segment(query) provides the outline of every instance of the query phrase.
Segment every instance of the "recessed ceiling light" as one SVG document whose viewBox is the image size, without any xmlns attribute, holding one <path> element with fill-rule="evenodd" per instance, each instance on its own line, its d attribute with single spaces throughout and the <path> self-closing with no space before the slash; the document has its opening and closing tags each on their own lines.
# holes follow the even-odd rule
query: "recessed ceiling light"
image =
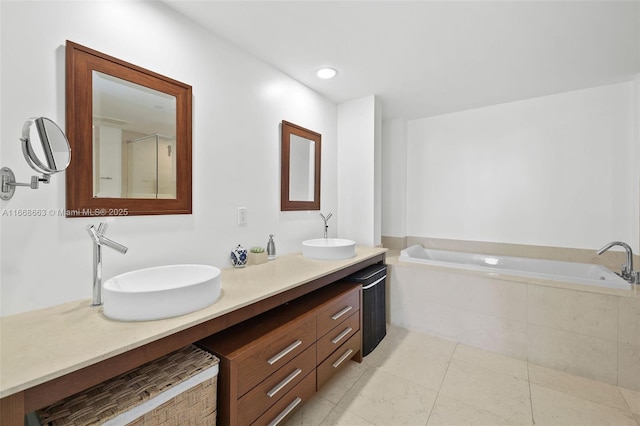
<svg viewBox="0 0 640 426">
<path fill-rule="evenodd" d="M 317 71 L 317 76 L 322 79 L 329 79 L 334 77 L 337 75 L 337 71 L 335 69 L 331 68 L 323 68 Z"/>
</svg>

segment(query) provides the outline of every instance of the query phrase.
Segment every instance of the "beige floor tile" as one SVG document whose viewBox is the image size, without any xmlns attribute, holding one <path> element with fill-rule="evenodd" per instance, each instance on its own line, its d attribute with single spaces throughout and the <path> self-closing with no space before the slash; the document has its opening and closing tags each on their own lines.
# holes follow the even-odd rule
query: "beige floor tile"
<svg viewBox="0 0 640 426">
<path fill-rule="evenodd" d="M 629 408 L 632 412 L 636 418 L 640 426 L 640 392 L 638 392 L 624 388 L 619 388 L 619 389 L 623 396 Z"/>
<path fill-rule="evenodd" d="M 316 397 L 301 406 L 299 410 L 286 422 L 287 426 L 295 426 L 299 425 L 310 426 L 319 426 L 334 408 L 337 405 L 321 397 Z"/>
<path fill-rule="evenodd" d="M 628 426 L 638 426 L 630 411 L 625 411 L 592 402 L 534 384 L 531 384 L 531 388 L 533 407 L 533 417 L 536 425 L 558 425 L 565 426 L 569 425 Z"/>
<path fill-rule="evenodd" d="M 529 370 L 530 381 L 541 386 L 573 396 L 622 410 L 627 410 L 627 404 L 617 386 L 612 385 L 581 377 L 539 366 L 530 363 Z"/>
<path fill-rule="evenodd" d="M 456 342 L 438 337 L 432 336 L 419 331 L 411 330 L 395 326 L 388 330 L 387 336 L 380 343 L 375 350 L 365 357 L 363 362 L 372 367 L 380 367 L 385 361 L 389 359 L 398 348 L 405 346 L 410 346 L 415 348 L 427 355 L 432 355 L 451 358 L 456 345 Z"/>
<path fill-rule="evenodd" d="M 386 323 L 386 334 L 382 341 L 377 345 L 373 352 L 377 351 L 378 348 L 387 344 L 397 336 L 398 334 L 406 332 L 406 329 L 392 324 Z"/>
<path fill-rule="evenodd" d="M 450 426 L 454 425 L 459 426 L 511 426 L 513 422 L 485 410 L 480 409 L 464 403 L 453 398 L 440 395 L 437 400 L 428 421 L 427 426 Z"/>
<path fill-rule="evenodd" d="M 462 344 L 457 344 L 453 358 L 467 363 L 486 368 L 496 373 L 508 375 L 521 380 L 528 380 L 527 362 L 521 360 Z"/>
<path fill-rule="evenodd" d="M 378 369 L 371 369 L 366 371 L 340 402 L 337 407 L 338 412 L 348 412 L 379 426 L 391 425 L 395 426 L 406 425 L 425 425 L 438 393 L 404 379 Z"/>
<path fill-rule="evenodd" d="M 436 354 L 418 347 L 407 344 L 401 344 L 393 350 L 389 352 L 385 359 L 380 364 L 379 369 L 403 378 L 437 392 L 441 386 L 451 358 L 449 354 Z"/>
<path fill-rule="evenodd" d="M 389 323 L 387 323 L 386 326 L 386 333 L 387 331 L 385 338 L 390 337 L 392 337 L 405 330 L 405 329 Z"/>
<path fill-rule="evenodd" d="M 378 345 L 372 352 L 363 358 L 363 364 L 364 364 L 370 367 L 379 367 L 389 356 L 392 351 L 398 347 L 390 342 L 395 339 L 391 336 L 387 335 Z"/>
<path fill-rule="evenodd" d="M 585 425 L 640 426 L 640 392 L 611 385 L 543 367 L 473 347 L 390 325 L 387 331 L 387 336 L 374 352 L 365 358 L 362 364 L 351 361 L 347 367 L 330 381 L 288 421 L 287 425 L 395 426 L 400 425 L 458 425 L 531 425 L 533 420 L 539 425 L 581 426 Z"/>
<path fill-rule="evenodd" d="M 492 370 L 463 362 L 454 359 L 449 367 L 439 394 L 456 399 L 466 404 L 492 413 L 508 420 L 513 424 L 531 424 L 531 407 L 528 382 L 506 375 L 496 374 Z"/>
<path fill-rule="evenodd" d="M 337 374 L 333 377 L 321 388 L 317 394 L 317 396 L 325 399 L 335 404 L 339 402 L 349 390 L 369 367 L 363 363 L 358 363 L 354 361 L 349 361 L 349 364 Z"/>
<path fill-rule="evenodd" d="M 428 335 L 420 332 L 396 327 L 395 332 L 387 336 L 373 352 L 365 358 L 365 363 L 429 388 L 438 391 L 456 345 L 456 342 Z"/>
<path fill-rule="evenodd" d="M 374 424 L 348 411 L 341 410 L 337 407 L 329 413 L 329 414 L 323 421 L 320 426 L 375 426 Z M 286 426 L 289 426 L 288 422 Z"/>
</svg>

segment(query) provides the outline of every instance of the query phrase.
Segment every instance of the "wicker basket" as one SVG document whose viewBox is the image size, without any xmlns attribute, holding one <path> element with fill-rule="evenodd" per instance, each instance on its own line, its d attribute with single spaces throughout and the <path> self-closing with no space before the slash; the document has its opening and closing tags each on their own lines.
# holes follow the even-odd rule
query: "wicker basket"
<svg viewBox="0 0 640 426">
<path fill-rule="evenodd" d="M 216 425 L 217 377 L 218 359 L 213 355 L 194 346 L 189 346 L 180 350 L 109 380 L 39 411 L 37 415 L 42 425 L 60 426 L 67 425 L 125 424 L 130 425 Z"/>
</svg>

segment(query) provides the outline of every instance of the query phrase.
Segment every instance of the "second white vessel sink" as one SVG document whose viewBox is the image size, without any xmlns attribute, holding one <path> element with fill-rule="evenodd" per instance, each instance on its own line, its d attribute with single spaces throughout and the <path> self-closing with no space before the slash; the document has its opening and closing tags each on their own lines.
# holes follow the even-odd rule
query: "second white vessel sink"
<svg viewBox="0 0 640 426">
<path fill-rule="evenodd" d="M 336 260 L 352 258 L 356 256 L 355 247 L 356 245 L 354 241 L 346 239 L 332 238 L 320 238 L 318 239 L 307 240 L 302 243 L 302 250 L 303 256 L 313 259 L 326 260 Z"/>
<path fill-rule="evenodd" d="M 103 285 L 103 311 L 105 316 L 112 319 L 124 321 L 139 321 L 154 320 L 178 316 L 193 312 L 211 305 L 220 297 L 221 289 L 220 269 L 212 266 L 202 265 L 183 264 L 156 267 L 137 270 L 116 276 L 106 281 Z"/>
</svg>

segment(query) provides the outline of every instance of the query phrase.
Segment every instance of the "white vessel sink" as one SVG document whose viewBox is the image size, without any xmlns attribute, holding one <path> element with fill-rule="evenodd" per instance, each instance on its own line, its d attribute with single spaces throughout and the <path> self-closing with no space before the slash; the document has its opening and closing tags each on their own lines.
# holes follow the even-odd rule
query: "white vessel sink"
<svg viewBox="0 0 640 426">
<path fill-rule="evenodd" d="M 106 281 L 103 285 L 103 311 L 105 316 L 112 319 L 124 321 L 142 321 L 168 318 L 183 315 L 206 307 L 212 304 L 220 297 L 221 289 L 220 269 L 212 266 L 183 264 L 163 266 L 137 270 L 116 276 Z"/>
<path fill-rule="evenodd" d="M 313 259 L 326 260 L 337 260 L 355 257 L 355 242 L 347 239 L 331 238 L 322 238 L 318 239 L 307 240 L 302 243 L 302 250 L 303 256 Z"/>
</svg>

